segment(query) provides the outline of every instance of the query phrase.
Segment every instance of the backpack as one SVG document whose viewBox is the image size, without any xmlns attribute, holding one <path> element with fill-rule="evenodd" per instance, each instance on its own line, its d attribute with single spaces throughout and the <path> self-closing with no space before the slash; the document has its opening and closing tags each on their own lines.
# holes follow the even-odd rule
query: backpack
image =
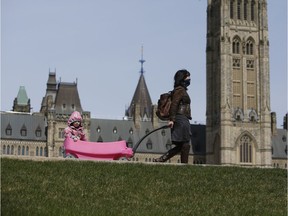
<svg viewBox="0 0 288 216">
<path fill-rule="evenodd" d="M 165 121 L 169 120 L 169 114 L 170 108 L 172 101 L 172 91 L 169 91 L 169 92 L 161 94 L 159 100 L 158 99 L 158 104 L 156 112 L 156 114 L 160 120 L 164 120 Z"/>
</svg>

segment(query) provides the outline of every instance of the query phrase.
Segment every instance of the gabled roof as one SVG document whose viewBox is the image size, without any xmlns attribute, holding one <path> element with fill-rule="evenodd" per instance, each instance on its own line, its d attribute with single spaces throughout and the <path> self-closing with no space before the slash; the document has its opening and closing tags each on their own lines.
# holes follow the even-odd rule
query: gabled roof
<svg viewBox="0 0 288 216">
<path fill-rule="evenodd" d="M 83 110 L 81 105 L 77 87 L 77 83 L 67 83 L 61 82 L 58 84 L 57 95 L 56 93 L 55 104 L 55 109 L 56 113 L 65 114 L 70 114 L 74 111 L 76 110 L 80 112 L 80 114 Z"/>
</svg>

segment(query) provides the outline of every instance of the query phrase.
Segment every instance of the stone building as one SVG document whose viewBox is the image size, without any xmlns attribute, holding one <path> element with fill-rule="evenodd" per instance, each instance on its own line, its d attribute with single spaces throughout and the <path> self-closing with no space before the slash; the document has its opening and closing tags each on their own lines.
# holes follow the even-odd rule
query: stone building
<svg viewBox="0 0 288 216">
<path fill-rule="evenodd" d="M 206 159 L 206 163 L 217 164 L 244 165 L 271 166 L 271 124 L 270 91 L 269 52 L 268 22 L 267 13 L 267 0 L 208 0 L 207 17 L 206 71 L 207 102 L 206 131 L 206 146 L 207 152 Z"/>
<path fill-rule="evenodd" d="M 270 98 L 269 44 L 266 0 L 208 0 L 207 13 L 206 75 L 207 100 L 206 109 L 206 125 L 191 124 L 192 138 L 192 146 L 190 153 L 189 163 L 200 164 L 211 164 L 278 167 L 287 169 L 287 115 L 285 116 L 283 129 L 277 129 L 276 124 L 276 113 L 271 113 Z M 142 54 L 140 76 L 130 105 L 125 111 L 125 115 L 122 120 L 102 119 L 91 118 L 90 112 L 83 109 L 77 87 L 77 81 L 72 83 L 57 82 L 56 72 L 49 72 L 46 88 L 46 92 L 41 103 L 40 111 L 31 113 L 31 106 L 24 87 L 20 87 L 17 97 L 14 102 L 12 111 L 1 111 L 1 154 L 8 155 L 31 157 L 62 157 L 61 147 L 64 141 L 63 132 L 70 114 L 77 109 L 83 116 L 85 132 L 89 140 L 93 142 L 103 142 L 121 140 L 126 140 L 128 147 L 134 147 L 143 136 L 152 130 L 168 123 L 159 120 L 155 114 L 156 107 L 151 100 L 145 80 L 143 66 L 144 61 Z M 172 147 L 170 130 L 165 129 L 152 134 L 142 142 L 132 160 L 138 161 L 149 162 L 165 152 Z M 169 162 L 180 162 L 180 157 L 173 157 Z"/>
<path fill-rule="evenodd" d="M 1 134 L 2 154 L 19 156 L 38 157 L 63 157 L 62 152 L 62 147 L 64 140 L 64 136 L 63 132 L 67 124 L 68 119 L 72 112 L 77 110 L 82 114 L 84 127 L 84 131 L 91 142 L 105 142 L 121 140 L 125 140 L 128 147 L 133 148 L 141 138 L 151 131 L 168 123 L 157 119 L 155 112 L 155 107 L 152 103 L 148 89 L 145 80 L 143 66 L 144 61 L 142 57 L 140 76 L 134 94 L 129 107 L 125 111 L 125 115 L 122 120 L 102 119 L 95 119 L 90 117 L 90 112 L 83 110 L 77 87 L 77 82 L 70 83 L 64 82 L 56 82 L 56 72 L 49 72 L 46 88 L 46 92 L 41 104 L 40 112 L 36 113 L 24 112 L 1 112 L 1 117 L 2 121 L 1 128 Z M 155 158 L 161 155 L 172 147 L 170 129 L 164 129 L 150 135 L 140 144 L 132 160 L 135 161 L 150 162 Z M 202 138 L 205 131 L 204 127 L 194 128 L 195 133 L 191 141 L 197 143 L 195 153 L 191 147 L 190 156 L 190 163 L 205 163 L 205 139 Z M 179 163 L 181 158 L 177 156 L 168 161 Z M 25 134 L 19 129 L 19 125 L 25 127 Z M 14 151 L 19 148 L 22 151 Z M 191 128 L 196 127 L 191 124 Z"/>
</svg>

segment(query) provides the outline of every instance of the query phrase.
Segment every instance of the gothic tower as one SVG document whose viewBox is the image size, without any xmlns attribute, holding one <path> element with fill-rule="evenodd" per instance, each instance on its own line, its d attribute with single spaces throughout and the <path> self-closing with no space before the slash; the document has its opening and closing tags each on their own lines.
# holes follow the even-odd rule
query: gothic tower
<svg viewBox="0 0 288 216">
<path fill-rule="evenodd" d="M 18 112 L 23 112 L 30 113 L 31 107 L 30 100 L 27 95 L 26 90 L 24 86 L 20 86 L 17 97 L 14 100 L 13 107 L 13 111 Z"/>
<path fill-rule="evenodd" d="M 145 81 L 143 65 L 145 61 L 143 58 L 143 45 L 142 47 L 141 58 L 139 61 L 141 64 L 140 77 L 135 91 L 131 102 L 129 107 L 125 112 L 125 116 L 134 121 L 136 129 L 137 128 L 139 128 L 140 122 L 141 121 L 151 121 L 152 116 L 153 114 L 153 110 L 152 101 Z"/>
<path fill-rule="evenodd" d="M 207 84 L 206 99 L 207 103 L 206 108 L 206 163 L 217 164 L 259 166 L 271 166 L 271 131 L 270 98 L 269 45 L 268 35 L 267 0 L 208 0 L 207 15 L 206 69 L 206 80 Z"/>
</svg>

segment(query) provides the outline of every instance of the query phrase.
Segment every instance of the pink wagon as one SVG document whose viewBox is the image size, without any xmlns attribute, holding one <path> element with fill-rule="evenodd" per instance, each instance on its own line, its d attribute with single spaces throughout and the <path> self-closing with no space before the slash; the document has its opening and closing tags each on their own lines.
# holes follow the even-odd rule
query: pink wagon
<svg viewBox="0 0 288 216">
<path fill-rule="evenodd" d="M 76 158 L 90 160 L 121 160 L 123 159 L 128 160 L 133 157 L 137 149 L 140 144 L 146 137 L 152 133 L 161 129 L 170 127 L 166 125 L 151 131 L 148 133 L 137 142 L 133 148 L 134 149 L 127 147 L 125 139 L 121 141 L 107 142 L 93 142 L 83 141 L 79 140 L 75 142 L 72 138 L 65 138 L 63 146 L 63 152 L 64 158 Z"/>
</svg>

